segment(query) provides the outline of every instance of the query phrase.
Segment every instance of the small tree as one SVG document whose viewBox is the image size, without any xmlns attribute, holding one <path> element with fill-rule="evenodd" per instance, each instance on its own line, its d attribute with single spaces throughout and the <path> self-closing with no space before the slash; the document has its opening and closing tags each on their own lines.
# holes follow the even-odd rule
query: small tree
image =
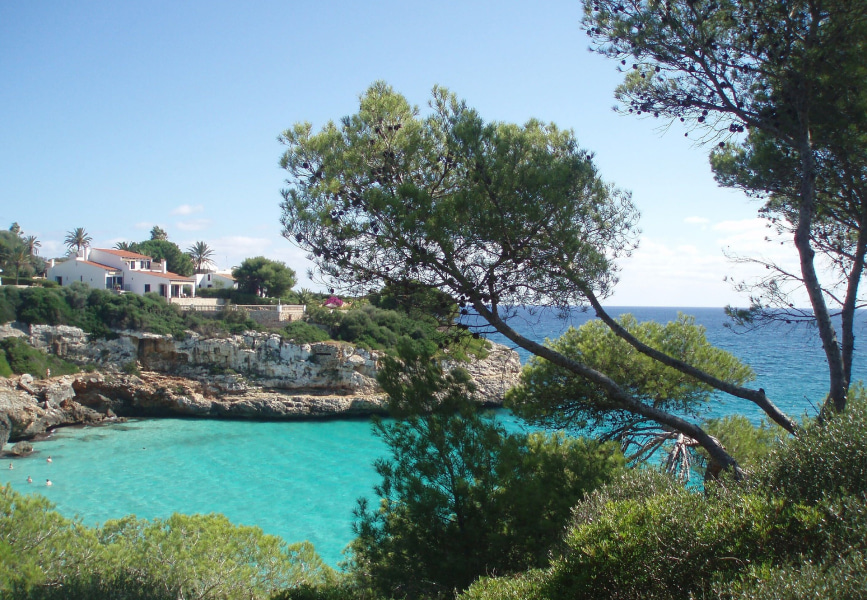
<svg viewBox="0 0 867 600">
<path fill-rule="evenodd" d="M 824 201 L 829 199 L 840 208 L 837 196 L 823 197 L 816 185 L 824 167 L 844 165 L 850 152 L 863 165 L 867 92 L 863 58 L 867 44 L 867 3 L 842 0 L 794 0 L 782 2 L 719 0 L 593 0 L 584 3 L 584 24 L 598 52 L 628 66 L 624 80 L 615 93 L 625 113 L 680 120 L 704 133 L 703 142 L 734 138 L 748 130 L 791 156 L 790 165 L 776 158 L 764 174 L 777 170 L 788 171 L 790 192 L 777 197 L 783 204 L 769 207 L 790 220 L 792 239 L 800 261 L 799 287 L 806 292 L 829 368 L 829 399 L 836 411 L 844 410 L 848 388 L 846 348 L 841 347 L 828 303 L 840 303 L 845 327 L 851 330 L 864 254 L 856 259 L 844 300 L 836 296 L 831 286 L 822 284 L 816 262 L 816 232 L 829 223 Z M 843 224 L 852 240 L 859 236 L 861 217 Z M 864 202 L 852 197 L 843 200 L 862 214 Z M 867 236 L 849 246 L 867 248 Z M 853 339 L 851 331 L 844 331 L 844 347 Z M 864 181 L 862 165 L 854 181 Z M 787 178 L 775 176 L 777 184 Z"/>
<path fill-rule="evenodd" d="M 191 276 L 194 272 L 194 267 L 193 262 L 189 255 L 185 254 L 175 243 L 165 240 L 157 240 L 153 239 L 134 244 L 132 251 L 149 256 L 156 260 L 165 260 L 167 263 L 167 271 L 187 277 Z"/>
<path fill-rule="evenodd" d="M 288 267 L 283 262 L 270 260 L 262 256 L 244 259 L 241 265 L 233 270 L 232 274 L 238 284 L 238 289 L 242 292 L 279 298 L 296 284 L 297 280 L 295 271 Z"/>
<path fill-rule="evenodd" d="M 559 540 L 574 505 L 585 493 L 601 485 L 623 466 L 623 457 L 613 446 L 561 437 L 510 435 L 491 418 L 480 414 L 472 400 L 473 386 L 466 373 L 458 369 L 446 374 L 432 358 L 434 348 L 421 343 L 403 342 L 398 349 L 403 360 L 386 357 L 378 379 L 389 396 L 392 412 L 402 420 L 392 423 L 376 422 L 375 431 L 388 445 L 392 457 L 377 461 L 376 469 L 383 481 L 375 490 L 382 500 L 372 510 L 364 499 L 358 502 L 356 530 L 358 537 L 351 545 L 353 573 L 386 597 L 417 598 L 449 597 L 484 574 L 518 571 L 547 564 L 549 550 Z"/>
<path fill-rule="evenodd" d="M 150 240 L 161 241 L 168 241 L 168 233 L 156 224 L 150 231 Z"/>
<path fill-rule="evenodd" d="M 284 236 L 308 250 L 327 281 L 360 294 L 393 282 L 406 282 L 441 291 L 456 299 L 463 315 L 472 311 L 515 344 L 605 389 L 611 410 L 624 411 L 695 439 L 723 466 L 735 466 L 734 459 L 696 424 L 635 396 L 606 373 L 527 338 L 508 325 L 518 306 L 550 306 L 567 313 L 574 307 L 590 304 L 605 324 L 641 352 L 712 387 L 754 402 L 788 430 L 795 430 L 794 422 L 769 401 L 763 390 L 752 390 L 722 379 L 635 338 L 606 313 L 601 303 L 617 283 L 617 259 L 630 253 L 635 246 L 637 213 L 628 194 L 601 180 L 588 152 L 580 148 L 572 132 L 533 120 L 522 126 L 486 121 L 445 89 L 434 88 L 430 115 L 424 117 L 400 95 L 382 82 L 374 84 L 361 98 L 359 112 L 314 134 L 309 124 L 299 123 L 280 138 L 288 147 L 280 164 L 291 174 L 282 204 Z"/>
</svg>

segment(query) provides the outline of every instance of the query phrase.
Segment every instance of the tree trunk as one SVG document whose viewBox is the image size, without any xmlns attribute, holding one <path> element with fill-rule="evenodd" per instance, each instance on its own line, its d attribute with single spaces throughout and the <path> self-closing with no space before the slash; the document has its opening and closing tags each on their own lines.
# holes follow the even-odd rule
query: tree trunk
<svg viewBox="0 0 867 600">
<path fill-rule="evenodd" d="M 732 469 L 739 480 L 744 475 L 737 462 L 722 446 L 716 439 L 706 433 L 698 426 L 680 417 L 638 401 L 606 375 L 580 362 L 570 359 L 548 347 L 528 339 L 516 332 L 482 303 L 473 301 L 474 308 L 488 323 L 513 342 L 533 354 L 599 385 L 606 389 L 610 398 L 620 405 L 622 409 L 668 427 L 693 439 L 710 454 L 711 461 L 716 463 L 723 469 Z"/>
<path fill-rule="evenodd" d="M 829 399 L 835 410 L 839 413 L 845 409 L 848 387 L 844 372 L 842 355 L 837 337 L 816 271 L 814 261 L 815 253 L 810 243 L 813 213 L 815 209 L 815 192 L 816 166 L 809 131 L 804 130 L 799 148 L 801 163 L 801 182 L 798 221 L 794 236 L 794 243 L 799 255 L 801 271 L 828 364 L 829 372 Z"/>
<path fill-rule="evenodd" d="M 847 291 L 841 311 L 842 356 L 844 383 L 847 389 L 851 382 L 852 363 L 855 343 L 854 330 L 854 318 L 857 302 L 860 280 L 864 270 L 864 261 L 867 254 L 867 231 L 865 227 L 867 223 L 867 206 L 865 206 L 860 216 L 860 225 L 852 268 L 847 279 Z"/>
<path fill-rule="evenodd" d="M 733 384 L 719 379 L 689 364 L 672 357 L 645 344 L 636 338 L 614 320 L 604 309 L 592 290 L 582 290 L 598 316 L 616 335 L 647 356 L 696 379 L 722 392 L 751 401 L 761 408 L 772 420 L 793 435 L 797 430 L 797 424 L 774 404 L 767 397 L 763 389 L 754 390 Z"/>
</svg>

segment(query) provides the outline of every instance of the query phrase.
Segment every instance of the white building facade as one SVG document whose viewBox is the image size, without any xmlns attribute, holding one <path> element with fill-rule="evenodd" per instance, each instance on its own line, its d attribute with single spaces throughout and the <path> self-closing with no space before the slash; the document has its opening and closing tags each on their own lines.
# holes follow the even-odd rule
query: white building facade
<svg viewBox="0 0 867 600">
<path fill-rule="evenodd" d="M 195 296 L 196 280 L 167 271 L 165 261 L 154 261 L 151 257 L 128 251 L 109 249 L 85 248 L 82 254 L 59 263 L 52 260 L 48 269 L 47 278 L 64 286 L 77 282 L 85 283 L 91 287 L 142 294 L 151 292 L 156 293 L 167 299 Z"/>
</svg>

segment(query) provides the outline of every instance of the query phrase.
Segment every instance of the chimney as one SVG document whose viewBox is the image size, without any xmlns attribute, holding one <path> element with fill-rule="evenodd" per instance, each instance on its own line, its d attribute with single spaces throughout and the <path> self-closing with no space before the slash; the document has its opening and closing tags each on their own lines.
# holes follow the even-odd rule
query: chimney
<svg viewBox="0 0 867 600">
<path fill-rule="evenodd" d="M 163 273 L 167 273 L 167 259 L 163 259 L 162 264 L 162 271 Z"/>
<path fill-rule="evenodd" d="M 49 262 L 49 266 L 50 268 L 54 268 L 55 264 L 55 260 L 53 257 Z"/>
</svg>

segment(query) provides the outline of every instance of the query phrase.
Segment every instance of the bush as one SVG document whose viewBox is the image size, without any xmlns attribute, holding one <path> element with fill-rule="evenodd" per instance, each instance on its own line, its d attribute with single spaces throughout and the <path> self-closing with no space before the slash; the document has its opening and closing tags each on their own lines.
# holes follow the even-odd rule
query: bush
<svg viewBox="0 0 867 600">
<path fill-rule="evenodd" d="M 374 432 L 385 441 L 392 455 L 374 464 L 383 481 L 375 490 L 382 499 L 371 508 L 365 500 L 358 501 L 356 532 L 358 536 L 351 545 L 353 569 L 365 588 L 372 588 L 386 597 L 425 598 L 452 597 L 454 590 L 466 589 L 477 577 L 493 572 L 512 572 L 547 564 L 550 549 L 558 542 L 575 503 L 588 491 L 604 483 L 623 468 L 625 460 L 616 445 L 559 436 L 507 434 L 497 422 L 477 411 L 467 373 L 456 370 L 446 374 L 430 356 L 431 348 L 424 341 L 400 344 L 401 360 L 386 357 L 378 378 L 399 421 L 388 423 L 378 422 Z"/>
<path fill-rule="evenodd" d="M 27 373 L 40 378 L 46 376 L 49 368 L 53 375 L 63 375 L 76 373 L 80 371 L 77 365 L 53 355 L 49 355 L 33 348 L 18 338 L 5 338 L 0 341 L 0 357 L 4 358 L 0 365 L 0 374 L 9 373 L 2 376 L 7 377 L 14 373 L 19 374 Z"/>
<path fill-rule="evenodd" d="M 814 422 L 805 427 L 801 433 L 776 449 L 767 463 L 767 468 L 758 476 L 762 483 L 773 492 L 795 501 L 817 502 L 825 498 L 852 495 L 867 497 L 867 438 L 864 434 L 867 429 L 867 395 L 863 386 L 857 385 L 851 387 L 847 409 L 841 414 L 829 413 L 824 420 Z"/>
<path fill-rule="evenodd" d="M 750 568 L 744 576 L 736 581 L 718 585 L 714 591 L 714 597 L 723 600 L 850 600 L 867 599 L 867 560 L 863 551 L 854 551 L 842 557 L 834 557 L 817 564 L 809 561 L 777 567 L 765 568 Z"/>
<path fill-rule="evenodd" d="M 311 324 L 304 321 L 293 321 L 286 325 L 282 332 L 283 337 L 297 344 L 307 344 L 325 341 L 330 339 L 329 334 L 320 327 Z"/>
</svg>

